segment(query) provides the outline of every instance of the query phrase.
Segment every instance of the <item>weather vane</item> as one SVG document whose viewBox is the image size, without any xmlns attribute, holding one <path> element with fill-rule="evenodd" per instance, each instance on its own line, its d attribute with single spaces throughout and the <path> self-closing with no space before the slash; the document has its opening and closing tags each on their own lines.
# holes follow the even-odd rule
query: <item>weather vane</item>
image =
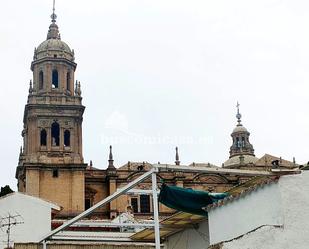
<svg viewBox="0 0 309 249">
<path fill-rule="evenodd" d="M 53 12 L 51 16 L 52 22 L 55 23 L 56 21 L 57 15 L 55 13 L 55 0 L 53 0 Z"/>
</svg>

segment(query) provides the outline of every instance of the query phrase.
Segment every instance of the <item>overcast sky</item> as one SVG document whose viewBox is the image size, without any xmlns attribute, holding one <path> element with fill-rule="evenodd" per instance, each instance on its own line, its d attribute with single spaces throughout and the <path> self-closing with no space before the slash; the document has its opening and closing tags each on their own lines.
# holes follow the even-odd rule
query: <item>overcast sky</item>
<svg viewBox="0 0 309 249">
<path fill-rule="evenodd" d="M 168 0 L 91 0 L 87 1 L 57 0 L 56 5 L 57 23 L 60 29 L 62 40 L 75 50 L 77 68 L 75 76 L 82 84 L 83 103 L 86 107 L 83 125 L 83 147 L 85 163 L 92 159 L 96 168 L 107 168 L 108 146 L 112 143 L 116 167 L 120 166 L 129 161 L 142 161 L 168 163 L 174 163 L 175 146 L 179 146 L 181 163 L 185 164 L 196 162 L 208 162 L 220 165 L 228 159 L 231 142 L 230 134 L 236 124 L 236 102 L 240 101 L 243 124 L 251 133 L 250 138 L 258 158 L 267 153 L 290 160 L 295 156 L 298 163 L 306 163 L 309 159 L 309 96 L 309 2 L 305 0 L 282 1 L 276 0 L 249 1 L 245 0 L 194 1 Z M 1 165 L 0 186 L 8 184 L 16 189 L 15 169 L 18 161 L 19 148 L 22 143 L 23 112 L 27 97 L 29 80 L 33 77 L 30 68 L 34 48 L 46 39 L 52 8 L 52 0 L 11 0 L 1 2 L 0 29 L 0 65 L 1 73 L 0 110 L 1 114 L 0 145 Z"/>
</svg>

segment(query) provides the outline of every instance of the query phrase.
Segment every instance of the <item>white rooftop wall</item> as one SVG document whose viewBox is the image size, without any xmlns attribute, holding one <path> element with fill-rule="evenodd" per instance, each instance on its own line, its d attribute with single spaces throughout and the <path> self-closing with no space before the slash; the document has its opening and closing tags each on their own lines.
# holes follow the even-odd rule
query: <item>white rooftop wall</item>
<svg viewBox="0 0 309 249">
<path fill-rule="evenodd" d="M 31 196 L 26 195 L 16 192 L 0 198 L 0 217 L 7 217 L 9 214 L 14 215 L 18 214 L 23 218 L 18 218 L 18 221 L 21 221 L 25 223 L 12 227 L 11 232 L 11 240 L 15 242 L 38 242 L 41 237 L 48 233 L 51 229 L 51 208 L 58 209 L 60 208 L 53 204 Z M 2 241 L 6 241 L 6 230 L 0 230 L 0 249 L 4 248 L 7 245 Z"/>
<path fill-rule="evenodd" d="M 256 190 L 238 199 L 236 199 L 220 207 L 215 208 L 209 211 L 209 225 L 210 229 L 209 233 L 210 237 L 210 244 L 216 244 L 223 241 L 227 241 L 240 236 L 264 225 L 283 225 L 283 216 L 281 200 L 281 195 L 279 189 L 279 184 L 273 183 L 256 189 Z"/>
<path fill-rule="evenodd" d="M 282 206 L 284 217 L 284 224 L 283 228 L 266 227 L 259 229 L 240 238 L 224 244 L 223 249 L 269 249 L 309 249 L 309 235 L 308 237 L 309 226 L 309 172 L 304 171 L 301 175 L 287 176 L 281 177 L 278 184 L 282 200 Z M 269 202 L 273 201 L 269 198 Z"/>
</svg>

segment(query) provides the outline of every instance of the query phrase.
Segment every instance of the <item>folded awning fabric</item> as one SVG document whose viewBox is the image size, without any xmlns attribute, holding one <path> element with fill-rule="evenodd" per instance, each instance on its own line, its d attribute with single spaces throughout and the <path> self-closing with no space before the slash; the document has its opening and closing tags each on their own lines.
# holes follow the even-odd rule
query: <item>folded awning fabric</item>
<svg viewBox="0 0 309 249">
<path fill-rule="evenodd" d="M 189 213 L 207 216 L 207 211 L 204 210 L 206 206 L 226 197 L 229 194 L 225 193 L 212 193 L 204 191 L 201 191 L 173 186 L 169 186 L 164 183 L 161 188 L 159 198 L 159 202 L 160 202 L 168 207 L 181 211 Z"/>
</svg>

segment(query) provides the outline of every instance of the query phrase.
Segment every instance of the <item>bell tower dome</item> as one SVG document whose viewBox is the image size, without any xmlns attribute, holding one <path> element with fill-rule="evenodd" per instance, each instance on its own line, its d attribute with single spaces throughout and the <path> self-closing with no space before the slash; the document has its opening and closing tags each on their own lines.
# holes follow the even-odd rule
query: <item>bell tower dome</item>
<svg viewBox="0 0 309 249">
<path fill-rule="evenodd" d="M 259 159 L 255 157 L 253 145 L 249 142 L 250 132 L 242 125 L 241 121 L 241 117 L 242 117 L 239 111 L 239 103 L 237 103 L 237 112 L 236 116 L 237 120 L 237 124 L 232 133 L 231 136 L 233 140 L 232 146 L 230 148 L 230 156 L 228 160 L 222 165 L 225 167 L 232 166 L 236 166 L 247 164 L 254 163 Z"/>
<path fill-rule="evenodd" d="M 56 22 L 57 15 L 53 12 L 51 16 L 53 22 L 50 24 L 46 40 L 41 43 L 34 51 L 33 60 L 31 64 L 31 69 L 33 72 L 33 79 L 36 84 L 34 84 L 33 90 L 36 94 L 41 95 L 51 94 L 52 95 L 60 95 L 73 96 L 74 82 L 74 74 L 77 64 L 75 63 L 74 52 L 65 42 L 61 40 L 58 26 Z"/>
<path fill-rule="evenodd" d="M 234 129 L 231 135 L 233 140 L 233 144 L 230 148 L 230 158 L 235 156 L 244 155 L 250 155 L 254 156 L 254 150 L 252 145 L 249 141 L 249 138 L 250 134 L 246 128 L 241 124 L 241 115 L 239 111 L 239 105 L 237 102 L 237 112 L 236 116 L 237 120 L 237 125 Z"/>
<path fill-rule="evenodd" d="M 16 172 L 16 177 L 18 180 L 18 190 L 22 192 L 43 198 L 57 203 L 63 207 L 63 211 L 71 213 L 83 211 L 84 207 L 84 171 L 86 167 L 83 160 L 82 145 L 82 127 L 83 115 L 85 107 L 82 104 L 80 82 L 76 82 L 74 87 L 74 76 L 77 64 L 75 63 L 74 52 L 66 43 L 61 40 L 58 26 L 56 20 L 55 8 L 53 8 L 53 12 L 46 40 L 41 43 L 34 51 L 33 60 L 31 64 L 31 69 L 33 73 L 33 78 L 30 82 L 28 98 L 24 111 L 22 138 L 23 136 L 23 147 L 20 153 L 19 162 Z"/>
</svg>

